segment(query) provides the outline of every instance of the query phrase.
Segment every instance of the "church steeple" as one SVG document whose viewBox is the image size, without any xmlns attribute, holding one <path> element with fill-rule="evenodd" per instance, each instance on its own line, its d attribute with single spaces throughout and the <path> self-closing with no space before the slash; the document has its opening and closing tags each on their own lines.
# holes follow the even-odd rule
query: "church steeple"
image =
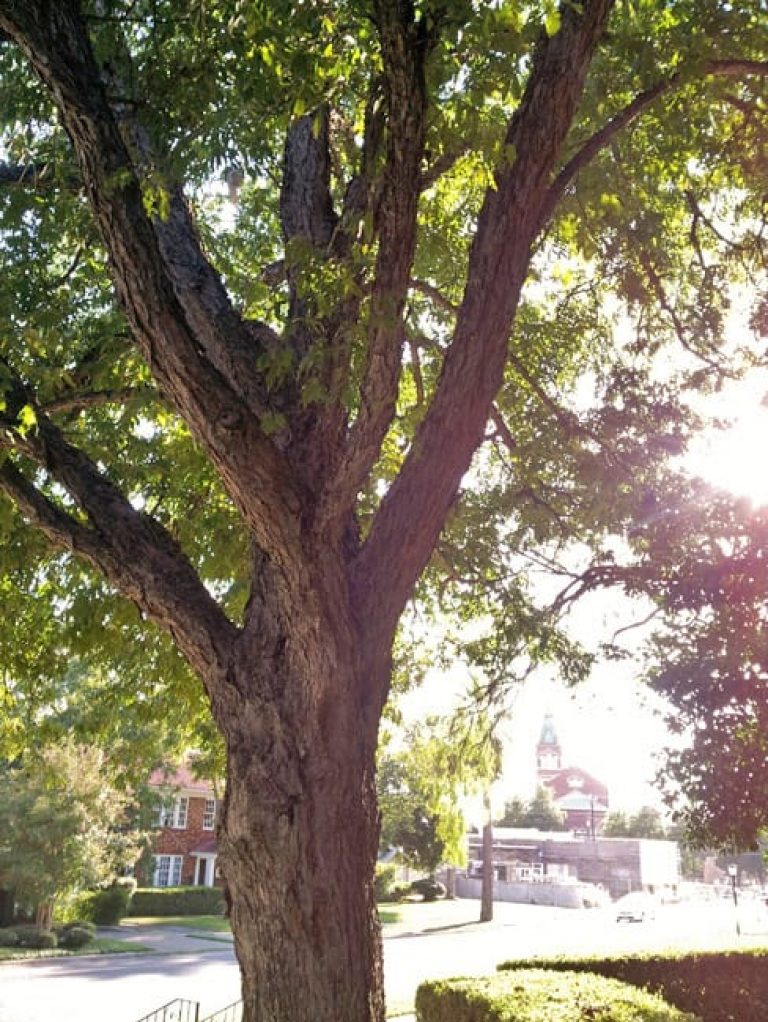
<svg viewBox="0 0 768 1022">
<path fill-rule="evenodd" d="M 539 740 L 536 748 L 537 764 L 537 772 L 540 780 L 545 780 L 552 774 L 560 770 L 562 766 L 562 751 L 555 727 L 553 715 L 547 712 L 544 719 Z"/>
</svg>

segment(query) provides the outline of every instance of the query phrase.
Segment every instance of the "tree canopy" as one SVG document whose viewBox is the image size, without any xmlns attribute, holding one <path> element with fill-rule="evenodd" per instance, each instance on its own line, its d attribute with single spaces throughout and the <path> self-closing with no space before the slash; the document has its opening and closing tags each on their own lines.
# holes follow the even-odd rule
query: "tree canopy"
<svg viewBox="0 0 768 1022">
<path fill-rule="evenodd" d="M 120 704 L 137 717 L 203 720 L 209 706 L 225 748 L 229 781 L 217 833 L 244 983 L 245 1018 L 354 1022 L 383 1018 L 380 948 L 370 879 L 377 846 L 374 772 L 379 719 L 389 691 L 395 630 L 409 600 L 494 624 L 465 645 L 496 693 L 530 662 L 555 662 L 570 680 L 584 675 L 590 659 L 560 628 L 559 615 L 579 593 L 606 583 L 648 593 L 673 610 L 670 585 L 683 574 L 652 545 L 670 524 L 666 510 L 686 488 L 669 464 L 698 426 L 687 396 L 709 392 L 759 359 L 751 339 L 729 345 L 725 328 L 736 298 L 752 294 L 764 274 L 766 25 L 754 0 L 586 0 L 582 3 L 444 0 L 243 3 L 239 0 L 0 0 L 0 601 L 16 640 L 1 639 L 5 741 L 16 744 L 69 707 L 103 734 Z M 595 557 L 585 570 L 563 575 L 562 554 L 574 545 Z M 548 600 L 536 584 L 537 570 L 553 571 L 566 588 Z M 742 318 L 763 330 L 766 305 L 753 298 Z M 95 701 L 79 701 L 80 681 Z"/>
<path fill-rule="evenodd" d="M 110 769 L 101 750 L 84 747 L 71 741 L 48 747 L 39 758 L 29 757 L 23 764 L 5 767 L 2 771 L 3 798 L 0 803 L 0 883 L 13 891 L 17 900 L 24 905 L 48 907 L 43 917 L 50 921 L 52 906 L 57 899 L 114 880 L 136 861 L 142 846 L 143 835 L 135 817 L 136 807 L 131 797 L 109 780 Z"/>
<path fill-rule="evenodd" d="M 553 800 L 552 793 L 546 788 L 540 785 L 533 798 L 527 801 L 516 797 L 505 803 L 503 815 L 494 822 L 494 826 L 509 827 L 533 828 L 545 831 L 562 831 L 566 829 L 565 814 L 558 809 Z"/>
</svg>

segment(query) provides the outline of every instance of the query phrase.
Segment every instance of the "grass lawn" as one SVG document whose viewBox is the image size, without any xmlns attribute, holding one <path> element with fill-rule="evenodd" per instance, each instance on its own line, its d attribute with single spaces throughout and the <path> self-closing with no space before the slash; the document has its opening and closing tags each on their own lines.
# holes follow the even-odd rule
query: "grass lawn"
<svg viewBox="0 0 768 1022">
<path fill-rule="evenodd" d="M 0 948 L 0 962 L 30 959 L 125 953 L 143 953 L 151 951 L 150 947 L 119 940 L 97 938 L 91 944 L 79 949 L 67 949 L 63 948 L 47 949 L 9 948 Z"/>
<path fill-rule="evenodd" d="M 379 918 L 382 925 L 398 922 L 400 920 L 401 916 L 400 908 L 391 904 L 383 905 L 379 904 L 378 907 Z"/>
<path fill-rule="evenodd" d="M 230 925 L 228 919 L 217 915 L 192 915 L 190 916 L 141 917 L 130 917 L 123 920 L 122 925 L 127 928 L 133 926 L 171 926 L 211 932 L 230 932 Z"/>
</svg>

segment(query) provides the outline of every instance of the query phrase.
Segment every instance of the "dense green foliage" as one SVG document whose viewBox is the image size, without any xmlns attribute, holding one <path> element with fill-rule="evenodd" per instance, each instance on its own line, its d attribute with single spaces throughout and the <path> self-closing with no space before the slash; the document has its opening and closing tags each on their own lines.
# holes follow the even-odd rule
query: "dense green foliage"
<svg viewBox="0 0 768 1022">
<path fill-rule="evenodd" d="M 660 813 L 652 807 L 645 806 L 633 814 L 627 814 L 620 811 L 609 813 L 606 817 L 601 830 L 602 834 L 607 837 L 623 837 L 643 839 L 664 839 L 671 838 L 665 827 Z"/>
<path fill-rule="evenodd" d="M 432 874 L 442 863 L 462 865 L 466 858 L 466 824 L 460 804 L 462 796 L 493 780 L 499 770 L 499 748 L 489 731 L 489 723 L 481 716 L 467 716 L 459 713 L 452 719 L 430 718 L 404 732 L 396 749 L 384 741 L 379 757 L 377 777 L 377 789 L 381 818 L 380 848 L 397 850 L 401 860 L 419 870 Z"/>
<path fill-rule="evenodd" d="M 139 917 L 201 915 L 223 915 L 225 910 L 224 896 L 221 889 L 216 887 L 186 887 L 172 888 L 139 888 L 134 892 L 129 909 L 129 915 Z"/>
<path fill-rule="evenodd" d="M 81 892 L 68 902 L 64 912 L 57 912 L 57 919 L 78 921 L 82 920 L 99 925 L 116 925 L 128 912 L 132 895 L 132 887 L 118 882 L 107 887 L 95 890 Z"/>
<path fill-rule="evenodd" d="M 21 764 L 2 769 L 3 798 L 0 802 L 0 875 L 4 884 L 13 889 L 17 900 L 24 904 L 52 906 L 56 899 L 112 879 L 136 859 L 143 835 L 132 825 L 132 801 L 110 781 L 109 767 L 104 753 L 97 749 L 80 746 L 70 741 L 46 748 L 38 758 L 29 753 Z"/>
<path fill-rule="evenodd" d="M 555 974 L 537 969 L 527 969 L 490 977 L 434 981 L 420 985 L 416 997 L 416 1017 L 419 1022 L 702 1022 L 696 1016 L 682 1012 L 665 1003 L 661 998 L 623 983 L 590 974 L 565 973 Z"/>
<path fill-rule="evenodd" d="M 752 847 L 768 821 L 767 739 L 768 735 L 768 646 L 767 615 L 768 511 L 721 498 L 708 500 L 706 510 L 689 507 L 649 531 L 649 559 L 667 564 L 666 577 L 655 586 L 668 618 L 652 649 L 651 683 L 676 708 L 670 727 L 684 739 L 671 756 L 666 781 L 671 803 L 688 804 L 679 816 L 698 843 L 722 847 Z"/>
<path fill-rule="evenodd" d="M 374 884 L 375 895 L 377 903 L 396 902 L 404 900 L 410 892 L 411 884 L 397 879 L 400 871 L 395 863 L 377 862 Z"/>
<path fill-rule="evenodd" d="M 657 992 L 669 1002 L 683 1011 L 695 1013 L 707 1022 L 760 1022 L 768 1016 L 768 950 L 745 950 L 744 951 L 666 952 L 573 958 L 563 957 L 525 962 L 521 960 L 506 962 L 498 967 L 502 970 L 516 970 L 533 966 L 537 968 L 595 973 Z"/>
</svg>

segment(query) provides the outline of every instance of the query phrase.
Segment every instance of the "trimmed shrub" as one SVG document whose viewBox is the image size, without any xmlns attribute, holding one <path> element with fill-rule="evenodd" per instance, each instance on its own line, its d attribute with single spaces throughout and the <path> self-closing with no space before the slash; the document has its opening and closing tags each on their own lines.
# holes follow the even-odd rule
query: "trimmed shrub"
<svg viewBox="0 0 768 1022">
<path fill-rule="evenodd" d="M 0 928 L 0 947 L 16 947 L 19 941 L 18 934 L 16 930 L 9 928 Z"/>
<path fill-rule="evenodd" d="M 98 925 L 116 925 L 127 914 L 132 896 L 131 888 L 118 882 L 107 888 L 93 892 L 93 898 L 91 903 L 90 920 Z"/>
<path fill-rule="evenodd" d="M 413 882 L 410 886 L 411 892 L 422 896 L 424 902 L 431 902 L 445 897 L 447 893 L 447 888 L 440 882 L 432 878 L 423 878 Z"/>
<path fill-rule="evenodd" d="M 60 928 L 65 932 L 74 928 L 80 928 L 85 929 L 95 935 L 96 925 L 91 921 L 85 920 L 73 919 Z"/>
<path fill-rule="evenodd" d="M 617 979 L 656 992 L 681 1010 L 696 1013 L 709 1022 L 764 1022 L 768 1017 L 768 949 L 738 951 L 662 952 L 617 956 L 572 958 L 562 957 L 550 959 L 505 962 L 498 966 L 500 970 L 536 967 L 551 970 L 583 971 Z"/>
<path fill-rule="evenodd" d="M 94 934 L 92 930 L 84 927 L 73 926 L 65 929 L 59 938 L 59 946 L 68 949 L 78 949 L 83 947 L 90 943 L 94 940 Z"/>
<path fill-rule="evenodd" d="M 52 931 L 41 929 L 35 926 L 26 926 L 18 928 L 18 946 L 31 949 L 52 949 L 57 947 L 58 943 L 56 934 Z"/>
<path fill-rule="evenodd" d="M 129 911 L 129 916 L 225 915 L 225 904 L 222 890 L 215 887 L 193 886 L 195 887 L 157 888 L 137 889 L 131 901 Z"/>
<path fill-rule="evenodd" d="M 416 1022 L 702 1022 L 696 1016 L 684 1013 L 666 1003 L 658 996 L 617 981 L 596 975 L 531 969 L 504 973 L 486 977 L 433 981 L 420 985 L 416 995 Z"/>
</svg>

